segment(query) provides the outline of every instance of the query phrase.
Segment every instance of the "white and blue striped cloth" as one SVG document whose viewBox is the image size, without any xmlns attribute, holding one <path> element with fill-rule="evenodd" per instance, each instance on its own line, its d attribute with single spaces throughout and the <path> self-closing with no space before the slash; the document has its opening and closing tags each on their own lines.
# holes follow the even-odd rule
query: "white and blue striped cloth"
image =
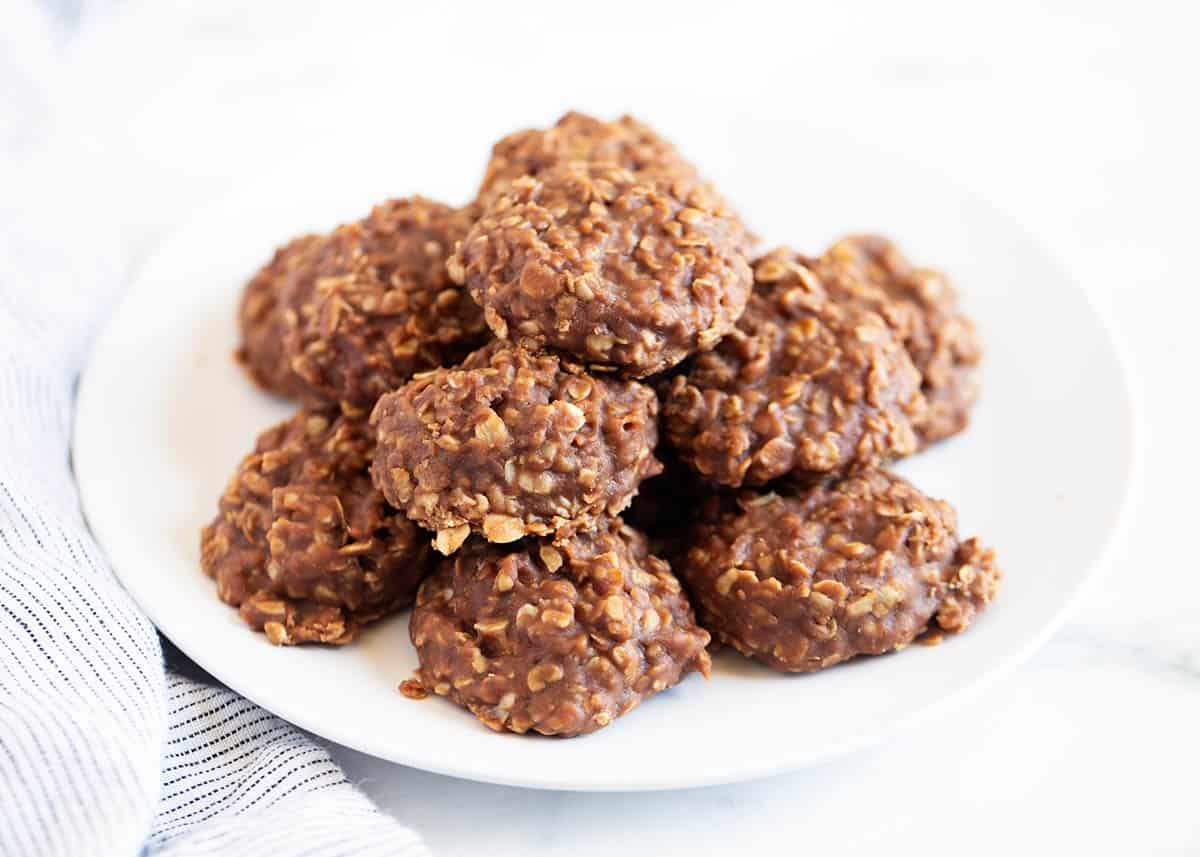
<svg viewBox="0 0 1200 857">
<path fill-rule="evenodd" d="M 89 254 L 81 234 L 55 232 L 56 216 L 39 219 L 5 204 L 22 198 L 0 168 L 0 182 L 9 198 L 0 200 L 0 548 L 0 855 L 262 855 L 425 854 L 417 835 L 378 811 L 310 737 L 224 688 L 181 675 L 167 665 L 156 630 L 119 585 L 85 525 L 72 481 L 69 448 L 75 385 L 95 327 L 121 276 L 104 268 L 103 253 Z"/>
</svg>

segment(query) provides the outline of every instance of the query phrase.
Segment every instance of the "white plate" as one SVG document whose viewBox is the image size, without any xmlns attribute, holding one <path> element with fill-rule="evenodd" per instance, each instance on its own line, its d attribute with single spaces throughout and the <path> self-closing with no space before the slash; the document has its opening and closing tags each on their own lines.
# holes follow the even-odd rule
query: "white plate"
<svg viewBox="0 0 1200 857">
<path fill-rule="evenodd" d="M 352 150 L 333 143 L 304 152 L 239 195 L 206 211 L 150 257 L 99 340 L 82 382 L 75 435 L 75 465 L 87 518 L 125 586 L 167 637 L 219 680 L 299 726 L 357 750 L 431 771 L 484 781 L 556 789 L 661 789 L 727 782 L 793 769 L 860 747 L 936 711 L 1026 657 L 1050 634 L 1103 558 L 1118 526 L 1135 468 L 1134 419 L 1122 367 L 1109 336 L 1081 292 L 1022 229 L 934 174 L 837 140 L 745 124 L 721 138 L 737 161 L 714 152 L 710 171 L 765 237 L 812 251 L 844 231 L 874 229 L 894 235 L 914 258 L 951 271 L 989 344 L 982 398 L 970 432 L 898 467 L 925 490 L 955 503 L 964 529 L 997 546 L 1007 577 L 999 602 L 969 632 L 938 647 L 861 660 L 809 677 L 781 676 L 729 654 L 719 656 L 711 681 L 693 677 L 592 736 L 568 741 L 497 735 L 445 700 L 409 701 L 396 690 L 416 665 L 404 615 L 382 623 L 349 648 L 273 648 L 216 598 L 213 584 L 198 568 L 198 530 L 212 515 L 223 484 L 258 432 L 289 413 L 289 407 L 253 390 L 232 363 L 234 302 L 243 281 L 286 237 L 360 215 L 384 196 L 420 192 L 454 200 L 468 196 L 486 141 L 355 140 Z M 784 166 L 797 170 L 785 183 L 778 179 Z"/>
</svg>

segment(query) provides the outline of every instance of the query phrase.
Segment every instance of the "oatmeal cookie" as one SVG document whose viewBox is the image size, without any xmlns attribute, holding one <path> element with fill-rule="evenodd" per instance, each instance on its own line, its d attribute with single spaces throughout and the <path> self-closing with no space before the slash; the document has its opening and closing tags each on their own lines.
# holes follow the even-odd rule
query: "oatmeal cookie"
<svg viewBox="0 0 1200 857">
<path fill-rule="evenodd" d="M 549 347 L 596 366 L 616 368 L 633 377 L 644 377 L 670 368 L 695 351 L 712 348 L 734 324 L 744 307 L 753 279 L 744 253 L 748 240 L 740 221 L 703 184 L 686 178 L 652 177 L 609 164 L 575 162 L 512 181 L 511 189 L 486 210 L 461 243 L 450 264 L 451 274 L 468 288 L 495 334 L 531 349 Z"/>
<path fill-rule="evenodd" d="M 373 471 L 375 481 L 391 503 L 421 525 L 436 532 L 435 547 L 445 555 L 454 552 L 473 530 L 493 542 L 510 542 L 528 535 L 566 535 L 626 508 L 642 480 L 658 472 L 661 466 L 652 453 L 657 443 L 657 401 L 651 389 L 637 382 L 588 374 L 550 354 L 532 354 L 508 342 L 496 341 L 473 353 L 460 367 L 439 369 L 419 375 L 402 388 L 380 399 L 371 418 L 377 430 L 378 450 Z"/>
<path fill-rule="evenodd" d="M 916 426 L 920 441 L 926 445 L 964 431 L 978 394 L 976 370 L 982 358 L 983 347 L 972 321 L 959 310 L 957 292 L 942 272 L 912 265 L 892 242 L 878 235 L 861 235 L 842 238 L 817 258 L 804 261 L 816 274 L 829 295 L 836 300 L 852 300 L 879 313 L 900 336 L 922 378 L 922 390 L 929 406 L 925 418 Z"/>
<path fill-rule="evenodd" d="M 675 567 L 690 591 L 703 624 L 720 640 L 778 670 L 796 672 L 815 671 L 861 654 L 880 654 L 906 646 L 927 628 L 959 633 L 995 598 L 1001 577 L 993 552 L 974 539 L 959 541 L 954 511 L 944 502 L 931 499 L 894 474 L 878 469 L 831 484 L 805 488 L 785 483 L 776 492 L 744 491 L 735 499 L 713 503 L 692 532 L 691 547 Z"/>
<path fill-rule="evenodd" d="M 533 540 L 510 546 L 493 546 L 474 539 L 454 556 L 442 561 L 437 570 L 422 584 L 410 622 L 410 634 L 421 664 L 417 675 L 424 687 L 465 707 L 491 729 L 571 737 L 601 728 L 654 694 L 674 685 L 694 669 L 709 674 L 708 633 L 697 626 L 686 596 L 666 562 L 648 553 L 644 536 L 618 521 L 605 519 L 592 532 L 580 533 L 555 544 Z"/>
<path fill-rule="evenodd" d="M 678 154 L 675 148 L 646 125 L 629 116 L 623 116 L 612 123 L 573 111 L 561 117 L 551 128 L 523 130 L 506 136 L 494 145 L 477 197 L 479 204 L 485 207 L 510 190 L 514 180 L 526 176 L 536 176 L 548 168 L 572 161 L 607 162 L 635 172 L 646 170 L 688 177 L 696 177 L 696 169 Z"/>
<path fill-rule="evenodd" d="M 684 460 L 705 477 L 725 486 L 759 485 L 788 474 L 801 478 L 817 478 L 871 468 L 916 451 L 914 425 L 926 412 L 919 375 L 899 339 L 877 314 L 850 303 L 838 303 L 800 285 L 783 280 L 758 284 L 738 325 L 713 351 L 696 355 L 685 372 L 672 378 L 665 391 L 663 406 L 665 434 Z"/>
<path fill-rule="evenodd" d="M 382 394 L 398 387 L 416 372 L 458 361 L 488 337 L 479 308 L 447 277 L 446 260 L 470 224 L 470 214 L 420 197 L 392 200 L 375 207 L 367 218 L 338 228 L 323 241 L 310 277 L 293 279 L 284 301 L 295 310 L 295 323 L 289 325 L 284 347 L 292 357 L 292 367 L 320 400 L 342 403 L 344 408 L 364 415 Z"/>
<path fill-rule="evenodd" d="M 272 271 L 272 265 L 250 282 L 243 308 L 243 361 L 261 378 L 285 377 L 288 384 L 271 384 L 272 388 L 314 405 L 339 404 L 348 414 L 364 416 L 380 395 L 401 385 L 416 372 L 457 361 L 489 338 L 480 308 L 446 275 L 446 259 L 472 223 L 474 209 L 455 209 L 418 196 L 382 202 L 365 219 L 344 225 L 315 240 L 309 239 L 285 271 L 273 277 L 275 299 L 265 314 L 261 300 L 250 301 L 251 290 Z M 272 335 L 251 340 L 248 308 Z"/>
<path fill-rule="evenodd" d="M 365 421 L 349 419 L 333 411 L 302 411 L 258 437 L 255 451 L 242 461 L 219 502 L 219 513 L 201 533 L 201 558 L 204 571 L 216 579 L 220 600 L 239 608 L 243 619 L 275 644 L 322 643 L 342 644 L 351 641 L 366 623 L 412 604 L 419 580 L 430 568 L 432 556 L 426 536 L 402 515 L 388 507 L 370 479 L 369 467 L 374 445 L 372 433 Z"/>
<path fill-rule="evenodd" d="M 291 370 L 291 362 L 283 347 L 283 340 L 287 327 L 281 302 L 281 296 L 286 283 L 299 272 L 307 270 L 314 250 L 321 242 L 321 236 L 307 235 L 297 238 L 276 250 L 270 262 L 257 272 L 244 288 L 238 311 L 238 321 L 241 340 L 234 356 L 252 380 L 266 391 L 288 398 L 299 399 L 305 391 L 305 383 Z"/>
</svg>

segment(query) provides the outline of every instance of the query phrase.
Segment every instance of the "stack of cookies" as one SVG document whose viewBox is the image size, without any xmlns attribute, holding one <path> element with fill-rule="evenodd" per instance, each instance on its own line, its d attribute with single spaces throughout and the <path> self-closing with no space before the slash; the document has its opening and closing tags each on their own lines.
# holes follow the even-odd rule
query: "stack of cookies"
<svg viewBox="0 0 1200 857">
<path fill-rule="evenodd" d="M 693 672 L 710 673 L 709 647 L 719 643 L 782 672 L 807 672 L 964 630 L 996 594 L 1000 578 L 992 551 L 957 534 L 954 511 L 881 467 L 966 429 L 982 350 L 945 277 L 909 263 L 887 239 L 847 237 L 815 257 L 784 248 L 758 254 L 753 234 L 693 165 L 648 127 L 628 117 L 610 123 L 572 112 L 549 129 L 521 131 L 497 142 L 476 199 L 461 209 L 417 197 L 384 201 L 360 221 L 286 243 L 243 289 L 238 359 L 258 385 L 301 406 L 293 418 L 265 432 L 234 473 L 202 538 L 202 563 L 222 598 L 274 644 L 348 644 L 368 625 L 413 607 L 409 622 L 421 669 L 401 687 L 408 696 L 447 696 L 495 730 L 570 736 L 594 731 Z"/>
</svg>

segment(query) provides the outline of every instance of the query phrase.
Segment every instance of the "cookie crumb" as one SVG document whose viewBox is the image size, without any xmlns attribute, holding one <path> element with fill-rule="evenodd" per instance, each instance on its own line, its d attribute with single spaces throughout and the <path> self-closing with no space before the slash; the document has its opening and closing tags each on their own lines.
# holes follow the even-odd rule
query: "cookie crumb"
<svg viewBox="0 0 1200 857">
<path fill-rule="evenodd" d="M 422 700 L 428 697 L 429 693 L 419 678 L 415 677 L 406 680 L 399 684 L 398 689 L 401 694 L 407 698 L 413 700 Z"/>
</svg>

